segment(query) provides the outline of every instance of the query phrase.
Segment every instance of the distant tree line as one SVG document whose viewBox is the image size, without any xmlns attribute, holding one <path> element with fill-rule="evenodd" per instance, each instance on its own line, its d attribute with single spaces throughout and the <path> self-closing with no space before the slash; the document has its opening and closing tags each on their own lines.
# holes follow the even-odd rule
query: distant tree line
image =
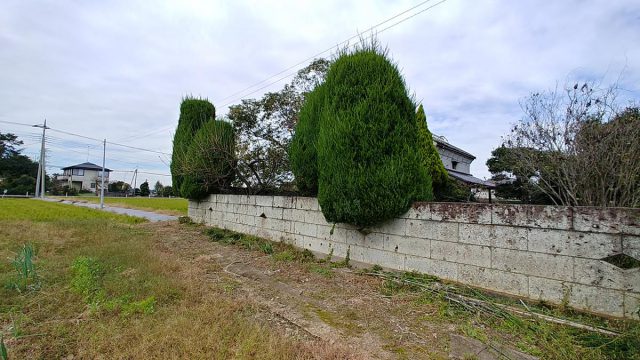
<svg viewBox="0 0 640 360">
<path fill-rule="evenodd" d="M 38 164 L 25 155 L 21 154 L 23 142 L 14 134 L 10 133 L 0 133 L 0 195 L 6 190 L 8 195 L 20 195 L 33 194 L 35 190 L 37 171 L 38 173 Z M 46 186 L 50 186 L 51 180 L 48 175 L 45 180 Z"/>
</svg>

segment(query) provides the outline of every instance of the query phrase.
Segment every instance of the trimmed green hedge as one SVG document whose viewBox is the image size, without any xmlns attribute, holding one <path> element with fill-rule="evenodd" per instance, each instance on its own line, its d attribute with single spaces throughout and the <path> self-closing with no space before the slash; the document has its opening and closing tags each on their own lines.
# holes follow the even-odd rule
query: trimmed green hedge
<svg viewBox="0 0 640 360">
<path fill-rule="evenodd" d="M 300 111 L 298 123 L 289 150 L 290 162 L 298 189 L 303 195 L 314 196 L 318 193 L 318 188 L 317 143 L 319 129 L 319 124 L 325 98 L 325 89 L 324 84 L 322 84 L 306 95 L 304 103 Z"/>
<path fill-rule="evenodd" d="M 330 67 L 325 84 L 326 97 L 320 119 L 317 149 L 318 183 L 318 200 L 327 221 L 349 223 L 360 226 L 373 225 L 405 213 L 416 199 L 427 200 L 432 191 L 429 172 L 423 165 L 416 145 L 419 141 L 415 110 L 416 106 L 410 97 L 404 81 L 396 66 L 389 61 L 387 54 L 374 45 L 340 55 Z"/>
<path fill-rule="evenodd" d="M 172 159 L 170 167 L 172 176 L 172 186 L 179 191 L 185 178 L 184 171 L 185 164 L 183 163 L 192 140 L 198 130 L 209 120 L 215 118 L 215 107 L 208 100 L 188 97 L 183 99 L 180 108 L 180 115 L 173 142 L 173 146 Z"/>
<path fill-rule="evenodd" d="M 433 188 L 433 193 L 428 195 L 424 198 L 416 199 L 422 201 L 428 201 L 434 199 L 434 193 L 437 199 L 446 189 L 450 180 L 447 172 L 443 164 L 440 156 L 433 141 L 432 135 L 428 128 L 425 113 L 422 105 L 419 105 L 416 118 L 418 129 L 418 134 L 419 140 L 418 144 L 423 166 L 428 169 L 432 180 Z"/>
<path fill-rule="evenodd" d="M 233 127 L 229 122 L 218 120 L 210 120 L 199 129 L 193 139 L 186 154 L 185 176 L 180 188 L 180 192 L 183 197 L 194 199 L 200 199 L 211 193 L 215 193 L 224 188 L 228 188 L 235 178 L 235 140 Z"/>
</svg>

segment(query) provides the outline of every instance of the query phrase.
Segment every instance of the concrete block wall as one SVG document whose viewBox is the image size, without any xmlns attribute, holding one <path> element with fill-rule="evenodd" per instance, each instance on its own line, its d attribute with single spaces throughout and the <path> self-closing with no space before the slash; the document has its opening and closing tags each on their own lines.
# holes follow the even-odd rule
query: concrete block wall
<svg viewBox="0 0 640 360">
<path fill-rule="evenodd" d="M 404 215 L 383 224 L 360 231 L 349 224 L 327 224 L 315 198 L 274 196 L 210 195 L 206 200 L 189 202 L 189 215 L 196 222 L 292 244 L 301 248 L 345 258 L 348 250 L 352 260 L 397 270 L 422 272 L 445 279 L 506 294 L 558 304 L 565 303 L 575 308 L 616 317 L 638 318 L 640 306 L 640 268 L 622 269 L 603 260 L 609 256 L 623 254 L 640 260 L 640 209 L 608 209 L 547 206 L 438 203 L 417 203 Z"/>
</svg>

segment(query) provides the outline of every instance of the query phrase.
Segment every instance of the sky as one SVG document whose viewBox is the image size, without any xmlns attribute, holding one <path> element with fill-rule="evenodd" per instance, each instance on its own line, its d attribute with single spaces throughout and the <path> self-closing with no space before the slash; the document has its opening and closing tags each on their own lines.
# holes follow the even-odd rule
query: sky
<svg viewBox="0 0 640 360">
<path fill-rule="evenodd" d="M 304 63 L 276 77 L 272 76 L 327 49 L 321 56 L 331 59 L 337 44 L 424 1 L 420 0 L 380 1 L 203 1 L 63 1 L 3 0 L 0 4 L 0 121 L 35 124 L 46 120 L 51 128 L 170 154 L 181 99 L 188 95 L 210 98 L 219 117 L 225 115 L 230 104 L 239 103 L 242 98 L 258 98 L 266 91 L 278 91 Z M 490 178 L 485 162 L 514 122 L 522 117 L 520 101 L 532 92 L 543 91 L 579 81 L 592 81 L 606 85 L 618 82 L 624 102 L 640 100 L 640 4 L 637 0 L 565 0 L 561 1 L 447 0 L 436 6 L 439 0 L 432 0 L 376 28 L 379 42 L 388 48 L 416 99 L 424 105 L 430 130 L 477 157 L 470 171 L 479 178 Z M 107 145 L 106 166 L 114 170 L 110 179 L 130 182 L 133 169 L 139 169 L 138 184 L 142 181 L 170 183 L 168 155 Z M 48 130 L 47 149 L 48 173 L 58 172 L 60 167 L 88 161 L 102 163 L 102 146 L 99 142 Z M 14 132 L 25 142 L 24 154 L 37 157 L 41 129 L 0 122 L 0 132 Z M 266 79 L 270 80 L 242 93 L 237 92 Z"/>
</svg>

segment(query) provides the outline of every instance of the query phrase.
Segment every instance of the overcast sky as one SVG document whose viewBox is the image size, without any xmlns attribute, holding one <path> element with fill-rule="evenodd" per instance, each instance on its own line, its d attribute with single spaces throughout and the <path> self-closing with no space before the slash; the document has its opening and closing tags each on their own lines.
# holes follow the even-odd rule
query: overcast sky
<svg viewBox="0 0 640 360">
<path fill-rule="evenodd" d="M 0 120 L 34 124 L 46 119 L 51 127 L 133 146 L 169 152 L 182 96 L 190 94 L 211 99 L 220 116 L 228 111 L 224 104 L 241 97 L 225 98 L 422 2 L 418 0 L 390 1 L 171 1 L 47 1 L 1 0 L 0 5 Z M 482 178 L 491 176 L 484 165 L 492 149 L 499 145 L 511 124 L 521 117 L 519 100 L 531 92 L 548 89 L 578 79 L 612 83 L 622 74 L 623 97 L 633 100 L 640 99 L 640 3 L 636 0 L 549 1 L 449 0 L 377 35 L 400 67 L 411 90 L 424 105 L 430 130 L 478 157 L 472 164 L 472 174 Z M 89 140 L 51 132 L 49 165 L 62 166 L 88 161 L 101 163 L 101 146 Z M 119 171 L 130 171 L 137 167 L 143 171 L 169 175 L 167 156 L 108 146 L 106 166 Z M 26 143 L 25 153 L 33 157 L 38 151 L 38 129 L 0 123 L 0 132 L 16 132 Z M 170 182 L 169 177 L 141 173 L 139 180 Z M 434 0 L 380 27 L 383 28 L 438 2 Z M 257 98 L 265 91 L 280 89 L 289 78 L 248 96 Z M 111 178 L 131 180 L 131 173 L 115 172 Z"/>
</svg>

